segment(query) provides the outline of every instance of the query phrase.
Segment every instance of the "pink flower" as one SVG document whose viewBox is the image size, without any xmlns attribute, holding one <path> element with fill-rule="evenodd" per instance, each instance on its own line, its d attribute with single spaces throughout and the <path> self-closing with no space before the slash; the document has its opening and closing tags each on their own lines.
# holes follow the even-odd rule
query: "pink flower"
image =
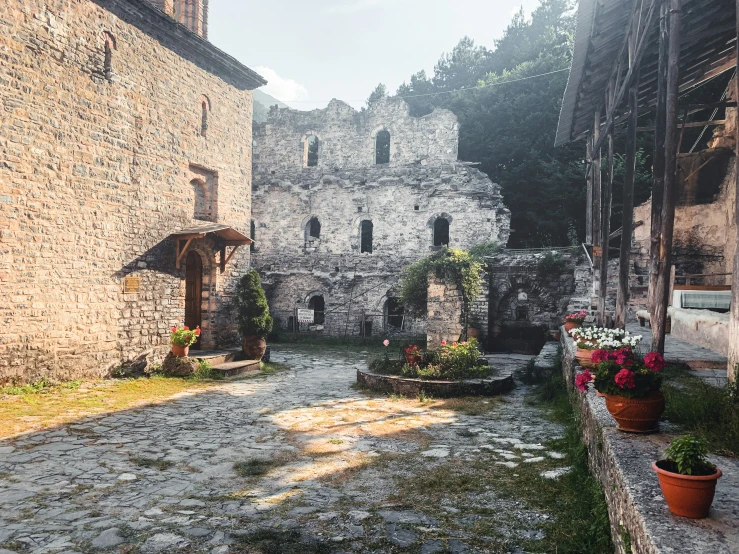
<svg viewBox="0 0 739 554">
<path fill-rule="evenodd" d="M 614 352 L 614 360 L 618 365 L 625 366 L 632 365 L 633 361 L 633 354 L 631 348 L 625 347 Z"/>
<path fill-rule="evenodd" d="M 586 391 L 588 383 L 593 382 L 594 378 L 590 371 L 586 369 L 575 377 L 575 384 L 578 389 L 582 391 Z"/>
<path fill-rule="evenodd" d="M 593 351 L 591 355 L 591 362 L 598 364 L 609 360 L 609 352 L 603 349 L 599 349 Z"/>
<path fill-rule="evenodd" d="M 383 345 L 386 347 L 388 347 L 390 343 L 391 342 L 387 339 L 386 338 L 383 342 Z"/>
<path fill-rule="evenodd" d="M 627 369 L 622 369 L 615 377 L 615 381 L 618 386 L 622 389 L 632 389 L 636 387 L 635 380 L 635 374 L 631 371 Z"/>
<path fill-rule="evenodd" d="M 665 368 L 667 364 L 664 359 L 659 353 L 655 352 L 650 352 L 645 356 L 644 361 L 646 367 L 653 371 L 657 372 Z"/>
<path fill-rule="evenodd" d="M 447 345 L 447 341 L 446 340 L 442 340 L 441 343 L 442 346 L 446 346 Z"/>
</svg>

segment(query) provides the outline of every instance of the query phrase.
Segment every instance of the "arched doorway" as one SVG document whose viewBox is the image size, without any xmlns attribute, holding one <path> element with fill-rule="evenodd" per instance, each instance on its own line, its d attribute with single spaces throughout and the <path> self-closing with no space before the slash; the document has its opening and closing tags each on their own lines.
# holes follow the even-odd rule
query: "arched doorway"
<svg viewBox="0 0 739 554">
<path fill-rule="evenodd" d="M 202 286 L 203 268 L 201 256 L 196 252 L 191 250 L 188 254 L 186 260 L 186 280 L 185 303 L 185 313 L 184 324 L 192 330 L 201 325 Z M 200 337 L 198 340 L 191 348 L 196 349 L 200 349 Z"/>
</svg>

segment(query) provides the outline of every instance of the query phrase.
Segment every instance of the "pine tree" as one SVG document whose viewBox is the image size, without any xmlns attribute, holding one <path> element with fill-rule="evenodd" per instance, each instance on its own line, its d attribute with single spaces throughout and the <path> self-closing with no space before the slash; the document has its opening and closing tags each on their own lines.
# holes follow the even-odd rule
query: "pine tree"
<svg viewBox="0 0 739 554">
<path fill-rule="evenodd" d="M 266 336 L 272 331 L 273 323 L 265 293 L 261 285 L 259 274 L 256 270 L 252 270 L 241 278 L 236 288 L 235 302 L 238 314 L 238 325 L 242 336 Z"/>
</svg>

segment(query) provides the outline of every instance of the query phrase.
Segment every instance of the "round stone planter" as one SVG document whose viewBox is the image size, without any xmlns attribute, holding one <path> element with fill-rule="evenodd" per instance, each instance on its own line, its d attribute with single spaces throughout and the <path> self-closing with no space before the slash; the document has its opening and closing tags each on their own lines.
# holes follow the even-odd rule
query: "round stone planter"
<svg viewBox="0 0 739 554">
<path fill-rule="evenodd" d="M 444 398 L 468 396 L 495 396 L 512 390 L 515 385 L 512 374 L 504 373 L 483 379 L 475 379 L 455 381 L 442 381 L 413 379 L 373 373 L 368 370 L 357 370 L 357 381 L 359 385 L 378 392 L 392 393 L 410 397 L 418 397 L 421 393 L 437 398 Z"/>
</svg>

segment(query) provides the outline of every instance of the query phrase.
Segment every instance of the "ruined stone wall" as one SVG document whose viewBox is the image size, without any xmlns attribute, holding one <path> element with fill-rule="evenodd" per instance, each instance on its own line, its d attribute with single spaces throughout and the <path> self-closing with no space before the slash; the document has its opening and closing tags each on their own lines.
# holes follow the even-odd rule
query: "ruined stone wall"
<svg viewBox="0 0 739 554">
<path fill-rule="evenodd" d="M 281 174 L 286 171 L 295 171 L 306 166 L 306 141 L 309 136 L 317 136 L 319 143 L 317 167 L 325 169 L 370 167 L 376 163 L 376 140 L 378 132 L 386 130 L 390 135 L 390 167 L 414 163 L 437 165 L 441 162 L 457 161 L 459 124 L 455 115 L 448 110 L 438 109 L 426 116 L 418 118 L 410 116 L 408 105 L 400 98 L 385 98 L 371 109 L 358 112 L 344 102 L 332 99 L 327 108 L 304 112 L 288 109 L 271 109 L 267 122 L 254 127 L 254 175 L 258 178 L 274 173 Z"/>
<path fill-rule="evenodd" d="M 217 190 L 217 219 L 248 234 L 251 204 L 251 95 L 203 68 L 208 60 L 171 37 L 188 32 L 143 2 L 130 0 L 14 0 L 0 5 L 4 29 L 0 37 L 0 97 L 3 101 L 3 116 L 0 126 L 0 277 L 4 299 L 0 309 L 0 379 L 64 378 L 101 375 L 121 361 L 149 352 L 159 356 L 168 350 L 170 326 L 184 322 L 184 269 L 175 269 L 175 244 L 166 237 L 193 221 L 195 193 L 190 181 L 204 176 Z M 249 248 L 239 250 L 222 274 L 218 271 L 212 242 L 198 241 L 194 245 L 203 258 L 203 346 L 214 346 L 234 339 L 235 329 L 226 307 L 236 278 L 249 268 Z M 123 294 L 124 276 L 141 277 L 140 293 Z M 207 137 L 201 136 L 202 96 L 210 98 Z M 105 36 L 114 37 L 110 71 L 105 68 Z"/>
<path fill-rule="evenodd" d="M 427 324 L 427 349 L 432 350 L 437 350 L 441 347 L 442 341 L 452 343 L 461 339 L 464 331 L 464 323 L 463 319 L 464 301 L 462 292 L 457 284 L 448 282 L 432 275 L 429 279 L 427 311 L 428 309 Z"/>
</svg>

